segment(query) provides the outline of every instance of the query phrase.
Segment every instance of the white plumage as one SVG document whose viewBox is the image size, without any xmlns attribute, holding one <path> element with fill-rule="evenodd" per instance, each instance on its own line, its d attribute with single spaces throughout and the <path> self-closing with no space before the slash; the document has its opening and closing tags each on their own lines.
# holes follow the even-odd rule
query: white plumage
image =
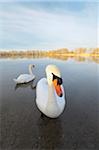
<svg viewBox="0 0 99 150">
<path fill-rule="evenodd" d="M 57 76 L 57 77 L 61 77 L 61 75 L 59 69 L 54 65 L 48 65 L 46 69 L 46 72 L 47 78 L 43 78 L 37 83 L 36 94 L 36 102 L 37 106 L 42 113 L 51 118 L 56 118 L 63 112 L 65 105 L 65 94 L 64 89 L 62 85 L 58 85 L 61 87 L 62 91 L 62 96 L 57 95 L 57 93 L 54 86 L 53 81 L 54 81 L 53 78 L 53 74 Z"/>
<path fill-rule="evenodd" d="M 29 67 L 29 73 L 31 74 L 21 74 L 17 79 L 13 79 L 17 84 L 26 83 L 27 83 L 35 79 L 35 75 L 33 74 L 32 69 L 34 66 L 35 65 L 30 64 Z"/>
</svg>

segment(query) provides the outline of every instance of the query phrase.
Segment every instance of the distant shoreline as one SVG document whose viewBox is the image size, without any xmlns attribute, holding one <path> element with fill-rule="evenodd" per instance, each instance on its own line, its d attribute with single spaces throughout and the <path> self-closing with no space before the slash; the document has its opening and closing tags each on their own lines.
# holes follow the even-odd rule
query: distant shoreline
<svg viewBox="0 0 99 150">
<path fill-rule="evenodd" d="M 20 51 L 12 50 L 8 51 L 10 50 L 6 51 L 0 51 L 0 58 L 18 58 L 16 57 L 23 58 L 27 58 L 31 57 L 29 58 L 36 57 L 55 57 L 53 56 L 58 57 L 63 57 L 61 56 L 66 57 L 90 57 L 88 56 L 95 57 L 99 57 L 99 48 L 90 49 L 89 52 L 87 48 L 80 48 L 73 50 L 75 51 L 70 51 L 66 48 L 62 48 L 62 49 L 53 50 L 45 51 L 34 50 Z"/>
</svg>

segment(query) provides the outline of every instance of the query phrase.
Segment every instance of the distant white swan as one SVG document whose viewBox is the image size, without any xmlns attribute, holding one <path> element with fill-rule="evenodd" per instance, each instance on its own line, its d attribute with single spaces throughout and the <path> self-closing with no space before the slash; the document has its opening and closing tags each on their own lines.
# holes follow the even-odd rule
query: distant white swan
<svg viewBox="0 0 99 150">
<path fill-rule="evenodd" d="M 42 78 L 37 84 L 36 91 L 36 102 L 37 106 L 42 113 L 51 118 L 56 118 L 64 111 L 65 103 L 65 95 L 64 88 L 63 88 L 61 75 L 59 69 L 54 65 L 48 65 L 46 68 L 46 72 L 47 80 L 46 78 Z"/>
<path fill-rule="evenodd" d="M 35 75 L 33 75 L 32 68 L 35 66 L 31 64 L 29 66 L 29 73 L 31 74 L 21 74 L 17 79 L 13 79 L 17 84 L 26 83 L 27 83 L 35 79 Z"/>
</svg>

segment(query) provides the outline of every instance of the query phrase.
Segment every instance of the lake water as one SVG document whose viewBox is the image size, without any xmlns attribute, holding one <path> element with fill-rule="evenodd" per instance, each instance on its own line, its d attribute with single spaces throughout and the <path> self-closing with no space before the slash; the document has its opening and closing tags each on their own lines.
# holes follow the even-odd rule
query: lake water
<svg viewBox="0 0 99 150">
<path fill-rule="evenodd" d="M 34 59 L 0 59 L 0 116 L 1 124 L 0 122 L 1 133 L 1 137 L 0 141 L 2 150 L 17 150 L 45 149 L 53 150 L 51 149 L 76 150 L 99 150 L 99 65 L 94 61 L 88 60 L 80 61 L 69 59 L 66 61 L 54 59 L 44 58 L 36 58 Z M 61 72 L 66 95 L 66 107 L 64 113 L 60 117 L 56 119 L 52 119 L 45 117 L 42 118 L 40 113 L 36 106 L 35 102 L 36 94 L 36 90 L 35 86 L 39 79 L 45 76 L 45 67 L 49 64 L 54 64 L 58 66 Z M 33 71 L 37 78 L 32 82 L 28 84 L 18 86 L 14 83 L 13 78 L 16 78 L 19 74 L 24 73 L 28 73 L 28 64 L 35 64 L 35 67 Z"/>
</svg>

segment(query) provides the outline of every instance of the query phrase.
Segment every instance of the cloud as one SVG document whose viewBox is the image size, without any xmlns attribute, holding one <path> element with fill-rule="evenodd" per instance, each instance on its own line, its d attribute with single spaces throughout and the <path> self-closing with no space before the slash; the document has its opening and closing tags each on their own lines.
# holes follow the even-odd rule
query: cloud
<svg viewBox="0 0 99 150">
<path fill-rule="evenodd" d="M 8 5 L 4 8 L 5 7 L 1 7 L 0 14 L 0 33 L 3 37 L 0 37 L 0 46 L 6 48 L 25 48 L 46 49 L 53 49 L 63 47 L 71 48 L 80 47 L 96 47 L 97 45 L 97 17 L 96 6 L 93 2 L 93 4 L 86 4 L 86 7 L 81 11 L 75 13 L 71 11 L 67 10 L 61 12 L 61 13 L 49 11 L 42 9 L 31 8 L 28 6 L 26 7 L 22 4 L 18 3 L 17 5 L 11 4 L 9 7 Z"/>
</svg>

